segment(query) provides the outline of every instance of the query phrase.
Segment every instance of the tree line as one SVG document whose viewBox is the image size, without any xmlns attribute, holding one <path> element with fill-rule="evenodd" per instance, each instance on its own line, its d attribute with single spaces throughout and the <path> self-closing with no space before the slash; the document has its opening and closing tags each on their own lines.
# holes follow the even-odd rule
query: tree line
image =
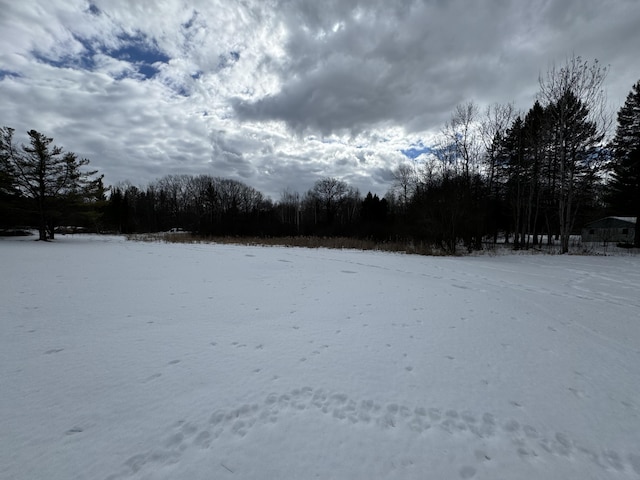
<svg viewBox="0 0 640 480">
<path fill-rule="evenodd" d="M 606 138 L 614 119 L 608 118 L 602 86 L 608 69 L 575 57 L 541 77 L 539 97 L 527 112 L 516 112 L 512 104 L 492 105 L 483 112 L 472 102 L 458 106 L 444 126 L 436 145 L 418 159 L 395 167 L 393 186 L 383 198 L 368 193 L 363 197 L 359 191 L 338 178 L 320 178 L 307 193 L 285 190 L 276 202 L 240 181 L 207 175 L 167 175 L 144 187 L 124 183 L 111 188 L 108 196 L 100 175 L 84 169 L 89 162 L 52 144 L 52 139 L 32 130 L 28 132 L 30 145 L 15 146 L 12 128 L 0 129 L 0 211 L 3 225 L 38 224 L 41 239 L 53 238 L 56 225 L 71 224 L 124 233 L 163 231 L 179 228 L 203 235 L 272 236 L 310 235 L 359 237 L 385 241 L 423 242 L 454 252 L 461 245 L 470 250 L 482 248 L 484 242 L 497 242 L 500 236 L 517 248 L 530 248 L 559 238 L 563 253 L 568 251 L 570 235 L 587 221 L 609 214 L 640 217 L 640 81 L 634 85 L 618 114 L 614 137 Z M 640 247 L 640 235 L 636 235 L 635 245 Z"/>
<path fill-rule="evenodd" d="M 483 239 L 490 238 L 495 242 L 499 231 L 512 241 L 515 248 L 527 248 L 559 238 L 563 254 L 568 251 L 570 235 L 587 221 L 608 214 L 621 214 L 640 218 L 640 81 L 634 85 L 618 115 L 615 135 L 611 141 L 605 141 L 610 124 L 602 87 L 607 71 L 596 62 L 590 64 L 575 56 L 561 68 L 549 70 L 546 77 L 540 77 L 540 97 L 525 114 L 517 114 L 511 105 L 492 105 L 481 115 L 474 103 L 458 106 L 443 130 L 441 144 L 425 163 L 415 168 L 405 167 L 396 171 L 397 189 L 407 209 L 407 226 L 414 234 L 442 244 L 452 252 L 461 240 L 468 249 L 480 248 Z M 640 234 L 635 237 L 635 245 L 640 247 Z"/>
<path fill-rule="evenodd" d="M 263 236 L 319 235 L 327 236 L 353 235 L 360 224 L 363 210 L 370 203 L 380 203 L 378 197 L 369 195 L 363 200 L 357 190 L 337 178 L 327 178 L 320 180 L 303 196 L 295 192 L 285 191 L 278 202 L 274 202 L 258 191 L 240 181 L 206 175 L 168 175 L 143 188 L 128 184 L 115 186 L 103 214 L 105 222 L 123 233 L 167 231 L 173 228 L 179 228 L 203 235 Z"/>
</svg>

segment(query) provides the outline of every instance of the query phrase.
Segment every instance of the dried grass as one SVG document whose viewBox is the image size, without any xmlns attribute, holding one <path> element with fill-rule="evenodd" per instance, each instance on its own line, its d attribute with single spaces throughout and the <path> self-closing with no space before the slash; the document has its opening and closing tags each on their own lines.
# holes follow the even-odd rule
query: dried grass
<svg viewBox="0 0 640 480">
<path fill-rule="evenodd" d="M 127 235 L 127 240 L 138 241 L 174 243 L 197 244 L 227 244 L 251 246 L 276 246 L 287 247 L 341 249 L 369 251 L 379 251 L 432 256 L 443 256 L 447 254 L 442 249 L 429 244 L 397 241 L 386 241 L 382 242 L 369 239 L 362 239 L 347 237 L 290 236 L 284 237 L 246 237 L 224 236 L 200 236 L 187 233 L 149 233 L 147 234 L 135 234 Z"/>
</svg>

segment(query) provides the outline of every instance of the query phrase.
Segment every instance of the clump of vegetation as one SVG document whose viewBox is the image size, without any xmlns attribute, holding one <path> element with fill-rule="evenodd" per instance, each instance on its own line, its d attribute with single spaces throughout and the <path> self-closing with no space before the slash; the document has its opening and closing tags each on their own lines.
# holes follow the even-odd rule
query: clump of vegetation
<svg viewBox="0 0 640 480">
<path fill-rule="evenodd" d="M 189 233 L 175 233 L 167 232 L 162 233 L 130 234 L 125 237 L 129 240 L 138 241 L 195 244 L 226 244 L 252 246 L 280 246 L 287 247 L 341 249 L 372 251 L 378 251 L 435 256 L 446 255 L 447 251 L 424 243 L 415 244 L 411 242 L 389 241 L 377 241 L 369 239 L 361 239 L 349 237 L 288 236 L 284 237 L 255 237 L 233 236 L 202 236 Z"/>
</svg>

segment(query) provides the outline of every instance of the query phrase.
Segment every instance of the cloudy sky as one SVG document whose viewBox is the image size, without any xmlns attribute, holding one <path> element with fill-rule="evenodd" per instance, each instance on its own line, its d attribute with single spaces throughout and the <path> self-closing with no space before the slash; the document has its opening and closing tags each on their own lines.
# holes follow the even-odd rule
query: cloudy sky
<svg viewBox="0 0 640 480">
<path fill-rule="evenodd" d="M 617 110 L 640 75 L 640 0 L 629 0 L 159 0 L 0 0 L 0 124 L 16 128 L 16 140 L 26 141 L 26 131 L 32 128 L 55 138 L 55 143 L 90 160 L 110 184 L 126 181 L 143 186 L 165 174 L 207 174 L 240 180 L 277 200 L 285 188 L 303 193 L 319 178 L 335 175 L 361 190 L 384 194 L 390 186 L 392 168 L 428 147 L 458 104 L 474 100 L 480 107 L 495 103 L 514 102 L 517 108 L 528 110 L 536 97 L 539 75 L 575 54 L 611 66 L 605 86 L 612 110 Z"/>
</svg>

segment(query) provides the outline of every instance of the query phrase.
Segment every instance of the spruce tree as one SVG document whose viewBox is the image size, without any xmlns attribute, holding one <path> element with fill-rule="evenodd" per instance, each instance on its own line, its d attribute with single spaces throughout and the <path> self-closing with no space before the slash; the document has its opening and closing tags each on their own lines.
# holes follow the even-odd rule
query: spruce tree
<svg viewBox="0 0 640 480">
<path fill-rule="evenodd" d="M 625 214 L 630 214 L 636 217 L 636 224 L 634 245 L 640 248 L 640 135 L 640 80 L 632 88 L 623 106 L 618 112 L 616 133 L 612 143 L 613 161 L 613 169 L 612 180 L 609 186 L 609 200 L 612 207 Z"/>
<path fill-rule="evenodd" d="M 86 172 L 82 169 L 90 162 L 86 159 L 80 159 L 72 152 L 63 152 L 62 148 L 51 144 L 54 140 L 32 129 L 28 133 L 30 141 L 29 145 L 15 146 L 13 142 L 13 128 L 3 127 L 0 131 L 0 156 L 7 165 L 7 170 L 12 172 L 17 189 L 23 197 L 29 200 L 29 209 L 38 216 L 39 240 L 46 240 L 53 237 L 57 222 L 72 211 L 76 212 L 83 204 L 96 200 L 103 190 L 102 177 L 94 177 L 95 171 Z"/>
<path fill-rule="evenodd" d="M 539 97 L 546 112 L 547 126 L 549 137 L 546 152 L 557 208 L 558 231 L 561 241 L 562 253 L 567 253 L 569 248 L 569 239 L 575 225 L 579 209 L 597 183 L 603 158 L 601 142 L 606 132 L 606 122 L 601 121 L 605 117 L 606 103 L 602 86 L 607 74 L 607 69 L 600 66 L 596 59 L 592 64 L 579 57 L 574 56 L 566 61 L 565 65 L 559 68 L 553 66 L 544 77 L 540 76 L 540 90 Z"/>
<path fill-rule="evenodd" d="M 14 220 L 15 202 L 19 195 L 19 193 L 16 188 L 15 176 L 11 165 L 8 160 L 10 156 L 0 148 L 0 228 L 12 226 Z"/>
<path fill-rule="evenodd" d="M 569 239 L 575 225 L 579 209 L 592 194 L 601 168 L 602 149 L 600 143 L 604 137 L 595 122 L 591 121 L 589 109 L 571 90 L 567 90 L 558 100 L 547 107 L 547 113 L 550 141 L 547 152 L 552 170 L 552 179 L 555 184 L 559 231 L 563 254 L 569 251 Z"/>
</svg>

